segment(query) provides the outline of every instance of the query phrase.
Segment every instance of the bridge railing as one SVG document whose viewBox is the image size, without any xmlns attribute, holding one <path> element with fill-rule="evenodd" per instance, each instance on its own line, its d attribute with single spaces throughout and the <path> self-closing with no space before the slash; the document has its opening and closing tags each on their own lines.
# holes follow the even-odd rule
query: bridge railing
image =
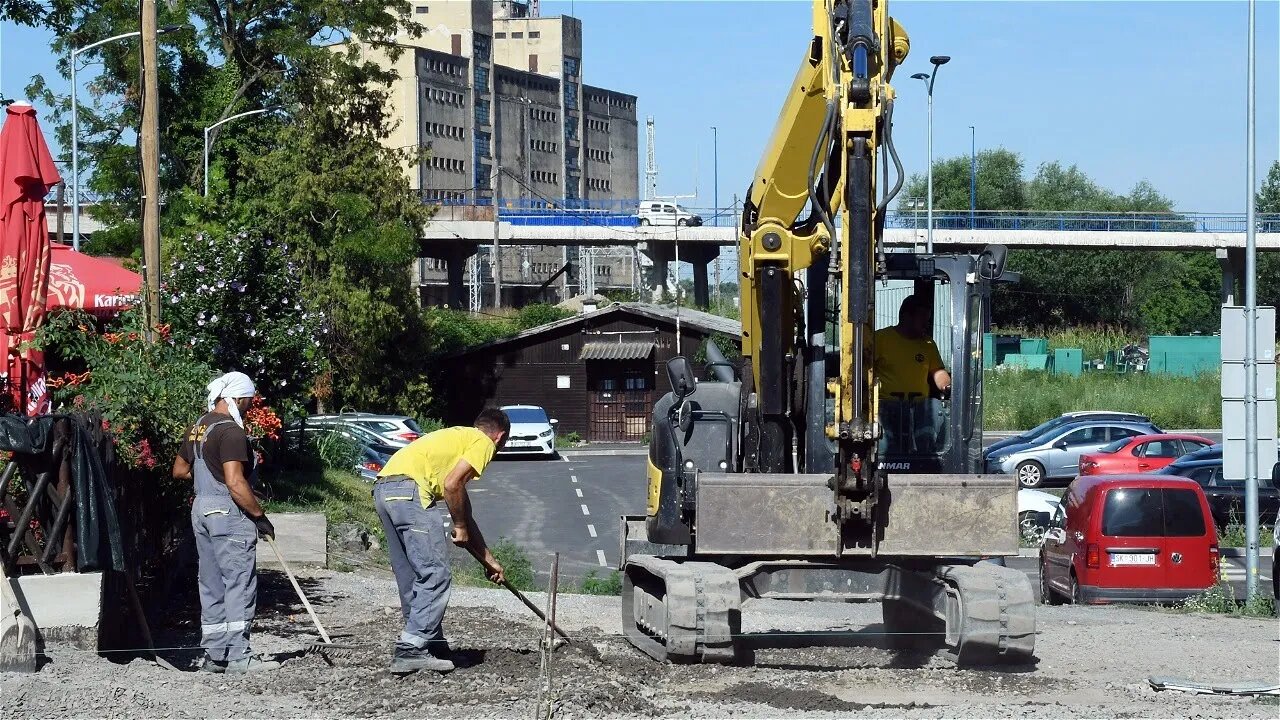
<svg viewBox="0 0 1280 720">
<path fill-rule="evenodd" d="M 1247 222 L 1244 213 L 1142 213 L 1063 211 L 979 211 L 935 209 L 933 216 L 934 230 L 1025 230 L 1083 232 L 1200 232 L 1243 233 Z M 501 199 L 498 208 L 499 218 L 514 225 L 539 226 L 579 226 L 634 227 L 637 223 L 636 214 L 641 200 L 596 200 L 566 199 L 553 202 L 539 199 Z M 735 226 L 741 214 L 741 204 L 719 207 L 681 206 L 684 210 L 699 216 L 703 226 Z M 886 228 L 926 230 L 929 214 L 922 210 L 889 210 L 886 219 Z M 482 198 L 468 201 L 430 201 L 441 206 L 441 218 L 453 217 L 468 207 L 483 208 L 478 213 L 492 219 L 492 199 Z M 1270 233 L 1280 232 L 1280 214 L 1258 214 L 1257 231 Z"/>
</svg>

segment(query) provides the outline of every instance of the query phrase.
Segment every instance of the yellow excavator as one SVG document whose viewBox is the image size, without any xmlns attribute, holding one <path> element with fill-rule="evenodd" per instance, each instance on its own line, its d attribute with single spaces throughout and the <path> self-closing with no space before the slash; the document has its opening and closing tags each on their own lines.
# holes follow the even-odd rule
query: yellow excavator
<svg viewBox="0 0 1280 720">
<path fill-rule="evenodd" d="M 906 31 L 888 15 L 886 0 L 813 0 L 813 36 L 746 198 L 739 239 L 743 361 L 732 365 L 708 342 L 707 378 L 700 381 L 687 358 L 677 357 L 666 366 L 672 390 L 655 405 L 649 451 L 647 512 L 622 518 L 623 624 L 629 641 L 656 660 L 740 662 L 742 603 L 753 598 L 882 602 L 886 635 L 899 644 L 946 643 L 962 664 L 1019 664 L 1033 658 L 1036 604 L 1029 579 L 998 560 L 1017 553 L 1016 484 L 1007 476 L 982 476 L 982 332 L 992 283 L 1007 279 L 1003 248 L 987 247 L 979 255 L 890 251 L 882 242 L 887 207 L 902 185 L 903 171 L 891 138 L 895 92 L 889 81 L 910 50 Z M 876 303 L 891 280 L 909 288 L 928 309 L 952 378 L 948 392 L 882 394 L 875 349 Z"/>
</svg>

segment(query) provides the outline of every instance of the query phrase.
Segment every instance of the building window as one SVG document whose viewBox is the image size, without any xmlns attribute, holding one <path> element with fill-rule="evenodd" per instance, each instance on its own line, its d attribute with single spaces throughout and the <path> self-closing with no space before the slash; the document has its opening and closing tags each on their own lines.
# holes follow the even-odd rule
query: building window
<svg viewBox="0 0 1280 720">
<path fill-rule="evenodd" d="M 491 49 L 492 43 L 489 36 L 480 34 L 473 34 L 473 53 L 475 60 L 482 62 L 489 62 L 491 55 Z"/>
<path fill-rule="evenodd" d="M 496 40 L 497 39 L 505 39 L 507 36 L 506 32 L 495 32 L 494 36 Z"/>
<path fill-rule="evenodd" d="M 512 32 L 511 35 L 512 39 L 524 39 L 524 32 Z"/>
<path fill-rule="evenodd" d="M 564 100 L 565 109 L 577 109 L 578 105 L 578 93 L 577 86 L 572 83 L 565 83 Z"/>
<path fill-rule="evenodd" d="M 566 76 L 574 77 L 579 74 L 579 59 L 565 55 L 563 63 L 564 72 Z"/>
<path fill-rule="evenodd" d="M 491 181 L 492 167 L 487 164 L 481 164 L 477 163 L 476 167 L 474 184 L 478 188 L 488 188 Z"/>
<path fill-rule="evenodd" d="M 421 15 L 428 14 L 429 8 L 425 5 L 420 5 L 415 8 L 415 13 Z"/>
<path fill-rule="evenodd" d="M 540 31 L 530 31 L 528 34 L 529 39 L 540 39 Z"/>
<path fill-rule="evenodd" d="M 490 149 L 491 133 L 485 132 L 477 132 L 474 141 L 474 148 L 477 157 L 490 157 Z"/>
<path fill-rule="evenodd" d="M 475 114 L 476 122 L 482 125 L 490 125 L 490 100 L 476 100 Z"/>
<path fill-rule="evenodd" d="M 476 88 L 487 88 L 489 84 L 490 69 L 486 66 L 476 65 L 474 74 L 475 84 Z"/>
</svg>

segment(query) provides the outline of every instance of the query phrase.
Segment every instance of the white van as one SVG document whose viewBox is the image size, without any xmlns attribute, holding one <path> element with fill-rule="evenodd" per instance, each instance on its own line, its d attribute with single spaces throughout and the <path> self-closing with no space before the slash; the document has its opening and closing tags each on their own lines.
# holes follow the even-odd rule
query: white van
<svg viewBox="0 0 1280 720">
<path fill-rule="evenodd" d="M 682 207 L 668 202 L 656 201 L 642 201 L 636 216 L 639 226 L 701 226 L 703 222 L 702 218 Z"/>
</svg>

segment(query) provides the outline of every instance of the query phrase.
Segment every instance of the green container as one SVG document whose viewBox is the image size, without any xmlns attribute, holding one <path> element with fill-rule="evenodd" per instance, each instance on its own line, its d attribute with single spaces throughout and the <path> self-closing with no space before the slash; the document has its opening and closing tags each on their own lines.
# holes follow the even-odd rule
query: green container
<svg viewBox="0 0 1280 720">
<path fill-rule="evenodd" d="M 1007 355 L 1004 359 L 1004 365 L 1029 370 L 1038 370 L 1043 371 L 1049 369 L 1050 361 L 1050 356 L 1046 353 L 1019 353 Z"/>
<path fill-rule="evenodd" d="M 1191 377 L 1201 373 L 1217 371 L 1221 365 L 1221 344 L 1219 336 L 1151 336 L 1149 372 Z"/>
<path fill-rule="evenodd" d="M 991 369 L 1004 363 L 1007 355 L 1020 352 L 1020 336 L 1012 335 L 1000 335 L 989 333 L 983 333 L 983 365 L 985 369 Z"/>
<path fill-rule="evenodd" d="M 1019 353 L 1025 355 L 1033 355 L 1048 354 L 1048 343 L 1047 339 L 1041 338 L 1023 338 L 1020 340 Z"/>
<path fill-rule="evenodd" d="M 1082 374 L 1083 364 L 1083 350 L 1076 348 L 1057 348 L 1053 354 L 1054 359 L 1053 368 L 1055 373 L 1076 376 Z"/>
</svg>

